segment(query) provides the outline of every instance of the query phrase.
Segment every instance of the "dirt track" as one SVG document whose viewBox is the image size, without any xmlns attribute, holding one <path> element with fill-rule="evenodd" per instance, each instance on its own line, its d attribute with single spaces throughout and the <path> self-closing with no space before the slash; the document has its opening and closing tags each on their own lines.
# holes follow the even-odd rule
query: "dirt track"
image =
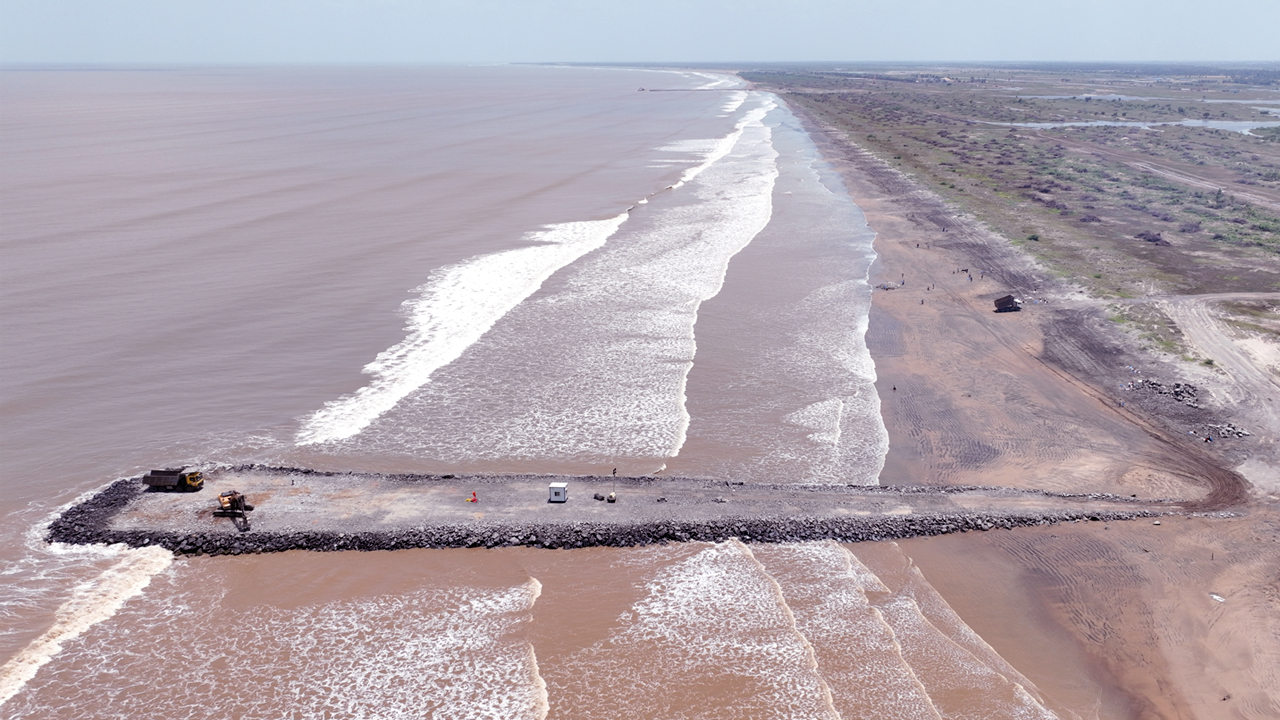
<svg viewBox="0 0 1280 720">
<path fill-rule="evenodd" d="M 1215 366 L 1226 373 L 1240 395 L 1230 398 L 1235 403 L 1254 405 L 1264 409 L 1272 420 L 1270 428 L 1280 427 L 1280 415 L 1270 403 L 1280 396 L 1280 385 L 1274 376 L 1263 369 L 1237 344 L 1213 308 L 1214 303 L 1225 301 L 1280 300 L 1280 293 L 1225 293 L 1191 296 L 1179 296 L 1149 299 L 1161 307 L 1177 324 L 1189 341 L 1208 357 L 1214 360 Z"/>
<path fill-rule="evenodd" d="M 843 133 L 827 128 L 811 132 L 840 170 L 877 236 L 873 285 L 907 274 L 907 286 L 875 294 L 868 340 L 875 360 L 891 448 L 882 483 L 993 484 L 1072 491 L 1180 493 L 1205 509 L 1230 507 L 1248 498 L 1248 483 L 1171 426 L 1159 407 L 1145 407 L 1107 389 L 1128 380 L 1126 367 L 1150 362 L 1121 343 L 1106 322 L 1102 304 L 1079 295 L 1072 286 L 1050 278 L 1030 259 L 971 219 L 958 216 L 939 198 L 863 149 L 848 144 Z M 1010 291 L 1029 301 L 1021 313 L 995 314 L 990 301 Z"/>
</svg>

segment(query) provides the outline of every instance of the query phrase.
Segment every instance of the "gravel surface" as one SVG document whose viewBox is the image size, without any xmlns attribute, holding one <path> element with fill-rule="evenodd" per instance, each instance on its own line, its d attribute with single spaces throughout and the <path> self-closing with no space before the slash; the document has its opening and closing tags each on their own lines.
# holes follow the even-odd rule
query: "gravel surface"
<svg viewBox="0 0 1280 720">
<path fill-rule="evenodd" d="M 319 473 L 300 469 L 249 466 L 207 472 L 205 489 L 195 493 L 149 492 L 138 478 L 118 481 L 88 500 L 67 510 L 50 527 L 48 540 L 71 543 L 123 543 L 137 547 L 157 544 L 180 554 L 241 554 L 299 549 L 324 551 L 416 548 L 526 546 L 544 547 L 633 546 L 674 541 L 722 541 L 733 537 L 750 542 L 786 542 L 827 539 L 857 542 L 1085 520 L 1115 521 L 1166 514 L 1180 510 L 1175 504 L 1099 494 L 1069 495 L 1004 488 L 956 487 L 885 487 L 746 484 L 685 478 L 634 478 L 522 476 L 440 476 Z M 213 516 L 218 493 L 232 489 L 242 492 L 255 507 L 246 521 Z M 548 503 L 548 482 L 568 482 L 569 502 Z M 617 491 L 616 503 L 594 499 Z M 474 491 L 479 502 L 466 502 Z"/>
</svg>

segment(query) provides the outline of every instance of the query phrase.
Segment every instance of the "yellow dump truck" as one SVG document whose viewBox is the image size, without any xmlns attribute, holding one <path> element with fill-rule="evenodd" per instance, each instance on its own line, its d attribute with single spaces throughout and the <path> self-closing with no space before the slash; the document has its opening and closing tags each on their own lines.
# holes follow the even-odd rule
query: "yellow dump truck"
<svg viewBox="0 0 1280 720">
<path fill-rule="evenodd" d="M 203 488 L 204 480 L 202 473 L 197 471 L 189 471 L 185 468 L 178 469 L 152 470 L 143 478 L 143 483 L 152 489 L 162 491 L 195 492 Z"/>
</svg>

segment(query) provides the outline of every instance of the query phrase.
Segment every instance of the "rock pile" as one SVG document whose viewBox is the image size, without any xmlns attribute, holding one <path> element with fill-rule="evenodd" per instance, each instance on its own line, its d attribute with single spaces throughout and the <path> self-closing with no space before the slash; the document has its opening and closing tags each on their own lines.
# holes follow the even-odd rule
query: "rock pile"
<svg viewBox="0 0 1280 720">
<path fill-rule="evenodd" d="M 1196 387 L 1189 383 L 1177 382 L 1167 385 L 1151 379 L 1143 379 L 1133 382 L 1130 388 L 1134 391 L 1164 396 L 1193 408 L 1199 408 L 1197 397 L 1198 391 Z"/>
<path fill-rule="evenodd" d="M 788 516 L 755 518 L 725 517 L 708 520 L 661 520 L 611 523 L 589 522 L 445 525 L 383 531 L 345 533 L 308 531 L 276 532 L 206 532 L 188 533 L 111 529 L 111 519 L 144 489 L 139 479 L 118 481 L 85 502 L 69 509 L 50 525 L 46 540 L 73 544 L 122 543 L 135 547 L 158 546 L 183 555 L 234 555 L 303 550 L 326 552 L 352 550 L 367 551 L 415 548 L 486 548 L 524 546 L 541 548 L 626 547 L 689 541 L 717 542 L 735 538 L 745 542 L 770 543 L 828 540 L 855 542 L 887 540 L 970 531 L 981 531 L 1074 521 L 1118 521 L 1166 514 L 1150 510 L 1114 511 L 1068 510 L 1019 514 L 954 513 L 869 517 L 810 517 Z"/>
<path fill-rule="evenodd" d="M 1209 424 L 1205 426 L 1206 430 L 1205 435 L 1220 438 L 1241 438 L 1251 435 L 1248 431 L 1231 423 L 1223 423 L 1221 424 Z"/>
</svg>

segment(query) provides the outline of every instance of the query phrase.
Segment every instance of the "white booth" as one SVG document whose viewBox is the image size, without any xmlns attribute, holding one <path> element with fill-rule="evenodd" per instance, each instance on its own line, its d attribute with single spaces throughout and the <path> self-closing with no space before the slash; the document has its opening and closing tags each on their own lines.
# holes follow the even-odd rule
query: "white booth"
<svg viewBox="0 0 1280 720">
<path fill-rule="evenodd" d="M 555 482 L 549 484 L 549 502 L 555 502 L 560 503 L 567 502 L 567 482 Z"/>
</svg>

